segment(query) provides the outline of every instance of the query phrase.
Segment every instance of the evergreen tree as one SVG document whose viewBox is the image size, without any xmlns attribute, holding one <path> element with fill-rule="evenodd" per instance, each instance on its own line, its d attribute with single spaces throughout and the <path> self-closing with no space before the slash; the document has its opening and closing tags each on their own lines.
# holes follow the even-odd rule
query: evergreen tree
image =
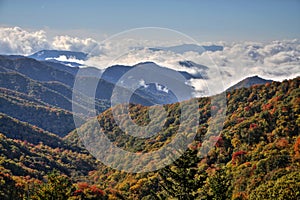
<svg viewBox="0 0 300 200">
<path fill-rule="evenodd" d="M 210 189 L 212 194 L 210 195 L 212 200 L 222 200 L 231 199 L 232 192 L 231 187 L 231 183 L 230 179 L 226 173 L 226 170 L 224 169 L 220 169 L 216 171 L 216 172 L 212 177 L 208 178 L 208 181 Z"/>
<path fill-rule="evenodd" d="M 61 175 L 56 171 L 54 171 L 47 175 L 47 182 L 41 185 L 41 186 L 35 193 L 31 198 L 31 199 L 36 200 L 66 200 L 71 196 L 74 189 L 74 188 L 70 180 L 65 175 Z"/>
<path fill-rule="evenodd" d="M 197 190 L 203 186 L 206 176 L 198 173 L 198 169 L 197 165 L 200 159 L 197 155 L 197 150 L 188 149 L 182 156 L 171 165 L 166 167 L 159 171 L 159 174 L 161 178 L 160 184 L 163 189 L 167 195 L 180 200 L 186 200 L 195 199 L 197 196 Z"/>
</svg>

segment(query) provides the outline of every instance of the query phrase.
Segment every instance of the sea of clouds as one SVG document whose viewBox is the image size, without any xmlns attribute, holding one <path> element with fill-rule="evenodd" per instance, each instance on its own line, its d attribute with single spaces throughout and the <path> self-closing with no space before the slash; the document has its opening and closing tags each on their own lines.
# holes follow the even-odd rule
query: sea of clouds
<svg viewBox="0 0 300 200">
<path fill-rule="evenodd" d="M 264 78 L 279 80 L 300 76 L 300 39 L 281 40 L 264 42 L 251 42 L 247 41 L 241 42 L 218 42 L 213 44 L 224 46 L 222 51 L 207 51 L 203 52 L 189 51 L 181 53 L 163 50 L 159 51 L 154 51 L 148 48 L 165 45 L 150 41 L 136 40 L 132 38 L 123 38 L 116 41 L 110 40 L 104 41 L 97 41 L 91 38 L 85 38 L 73 37 L 66 35 L 59 35 L 49 39 L 46 32 L 42 30 L 34 31 L 28 31 L 18 27 L 0 27 L 0 54 L 8 54 L 29 55 L 38 51 L 46 49 L 66 50 L 84 52 L 89 54 L 89 59 L 81 63 L 86 66 L 94 66 L 103 69 L 115 64 L 133 65 L 142 62 L 151 61 L 163 66 L 179 71 L 185 71 L 197 77 L 188 81 L 188 83 L 196 88 L 200 93 L 195 95 L 199 95 L 207 85 L 207 80 L 199 79 L 203 69 L 196 66 L 183 66 L 178 63 L 180 61 L 188 60 L 208 67 L 207 74 L 211 83 L 222 82 L 225 88 L 215 87 L 207 95 L 221 91 L 244 78 L 253 75 L 258 75 Z M 164 43 L 167 45 L 172 46 L 180 44 Z"/>
</svg>

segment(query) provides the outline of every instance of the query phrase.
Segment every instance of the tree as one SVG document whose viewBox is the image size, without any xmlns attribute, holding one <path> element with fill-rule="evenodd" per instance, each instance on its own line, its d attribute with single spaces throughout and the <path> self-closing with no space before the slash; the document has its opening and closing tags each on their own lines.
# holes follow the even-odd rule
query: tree
<svg viewBox="0 0 300 200">
<path fill-rule="evenodd" d="M 212 194 L 210 195 L 212 200 L 222 200 L 231 199 L 232 193 L 231 183 L 230 179 L 231 180 L 228 174 L 226 174 L 226 170 L 224 169 L 218 169 L 212 177 L 208 178 L 209 187 L 211 191 Z"/>
<path fill-rule="evenodd" d="M 200 160 L 200 159 L 197 155 L 197 150 L 188 149 L 182 156 L 171 165 L 166 167 L 159 171 L 159 173 L 161 180 L 160 185 L 167 195 L 180 200 L 187 200 L 194 199 L 198 196 L 197 191 L 200 187 L 204 185 L 204 181 L 206 180 L 206 175 L 200 174 L 197 166 Z"/>
<path fill-rule="evenodd" d="M 86 199 L 93 200 L 103 200 L 107 199 L 105 195 L 103 190 L 101 190 L 98 186 L 94 185 L 89 185 L 88 183 L 84 182 L 80 182 L 76 184 L 76 189 L 73 193 L 71 199 L 74 200 L 82 200 Z"/>
<path fill-rule="evenodd" d="M 67 200 L 72 194 L 75 188 L 73 186 L 71 182 L 68 178 L 68 177 L 64 175 L 60 175 L 57 171 L 54 171 L 47 175 L 47 182 L 41 185 L 37 190 L 32 196 L 31 199 L 36 200 Z"/>
<path fill-rule="evenodd" d="M 296 171 L 289 174 L 285 175 L 280 178 L 276 180 L 271 180 L 264 183 L 263 183 L 253 191 L 251 193 L 249 197 L 250 200 L 259 199 L 274 200 L 272 199 L 285 200 L 293 200 L 300 199 L 300 178 L 299 171 Z"/>
<path fill-rule="evenodd" d="M 15 200 L 22 199 L 23 193 L 23 188 L 18 187 L 16 182 L 9 173 L 4 173 L 0 171 L 0 199 L 3 200 L 9 200 L 13 199 Z M 2 171 L 2 168 L 1 169 Z"/>
</svg>

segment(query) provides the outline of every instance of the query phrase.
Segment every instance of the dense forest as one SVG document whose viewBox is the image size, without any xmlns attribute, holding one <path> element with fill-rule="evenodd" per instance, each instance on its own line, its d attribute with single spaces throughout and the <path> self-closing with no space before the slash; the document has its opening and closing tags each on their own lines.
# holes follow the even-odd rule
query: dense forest
<svg viewBox="0 0 300 200">
<path fill-rule="evenodd" d="M 97 160 L 85 150 L 81 140 L 73 129 L 69 134 L 56 132 L 63 121 L 62 130 L 68 130 L 70 126 L 68 119 L 69 114 L 66 110 L 52 109 L 45 109 L 50 106 L 42 102 L 34 102 L 38 107 L 31 106 L 32 101 L 20 95 L 12 100 L 9 89 L 1 93 L 1 101 L 7 104 L 13 103 L 24 109 L 31 109 L 35 108 L 40 117 L 48 117 L 57 122 L 55 129 L 56 134 L 51 133 L 47 125 L 42 128 L 30 123 L 20 121 L 17 116 L 0 115 L 0 199 L 145 199 L 271 199 L 294 200 L 300 198 L 300 77 L 294 79 L 257 85 L 247 88 L 233 89 L 226 92 L 227 103 L 226 118 L 223 125 L 223 129 L 217 134 L 208 138 L 214 145 L 205 156 L 201 156 L 200 149 L 207 145 L 203 136 L 208 134 L 208 125 L 211 119 L 211 112 L 221 112 L 222 106 L 211 106 L 211 98 L 198 98 L 199 125 L 196 136 L 182 156 L 170 165 L 156 171 L 145 173 L 128 173 L 107 167 Z M 162 129 L 154 136 L 144 139 L 139 139 L 129 136 L 121 131 L 114 120 L 111 109 L 107 110 L 101 114 L 97 118 L 106 135 L 116 146 L 131 152 L 140 153 L 153 151 L 170 143 L 179 128 L 180 103 L 164 105 L 168 117 Z M 130 105 L 130 116 L 138 124 L 149 123 L 148 107 L 139 105 Z M 80 128 L 80 132 L 91 132 L 88 122 Z M 141 163 L 132 163 L 134 167 Z M 22 115 L 30 113 L 24 111 Z"/>
</svg>

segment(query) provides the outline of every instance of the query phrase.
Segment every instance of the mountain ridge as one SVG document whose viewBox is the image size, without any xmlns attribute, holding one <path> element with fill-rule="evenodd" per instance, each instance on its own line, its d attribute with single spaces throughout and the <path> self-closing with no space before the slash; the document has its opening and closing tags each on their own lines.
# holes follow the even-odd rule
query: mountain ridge
<svg viewBox="0 0 300 200">
<path fill-rule="evenodd" d="M 36 59 L 37 60 L 44 60 L 53 59 L 57 58 L 61 56 L 65 56 L 67 59 L 72 58 L 79 60 L 86 60 L 88 56 L 88 54 L 81 52 L 72 51 L 58 50 L 42 50 L 28 56 L 27 57 Z"/>
<path fill-rule="evenodd" d="M 253 76 L 247 77 L 243 79 L 227 89 L 226 91 L 231 91 L 237 89 L 244 88 L 248 88 L 254 85 L 260 85 L 273 82 L 273 80 L 264 79 L 260 77 L 257 75 Z"/>
</svg>

